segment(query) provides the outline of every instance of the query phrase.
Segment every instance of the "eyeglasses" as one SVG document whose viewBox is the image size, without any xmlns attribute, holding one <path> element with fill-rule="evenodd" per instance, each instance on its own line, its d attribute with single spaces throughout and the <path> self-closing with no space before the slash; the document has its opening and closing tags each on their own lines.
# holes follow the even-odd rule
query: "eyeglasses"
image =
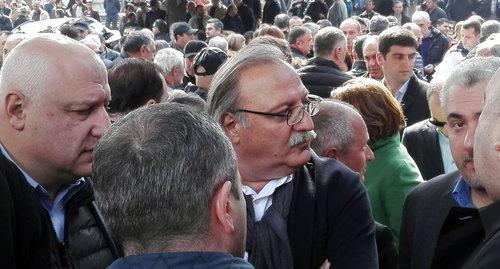
<svg viewBox="0 0 500 269">
<path fill-rule="evenodd" d="M 448 123 L 440 121 L 434 118 L 430 118 L 432 119 L 429 119 L 429 122 L 437 127 L 442 127 L 446 125 Z"/>
<path fill-rule="evenodd" d="M 314 95 L 307 95 L 307 100 L 301 105 L 293 107 L 288 109 L 282 113 L 274 113 L 257 111 L 245 109 L 239 109 L 235 112 L 242 112 L 270 116 L 286 117 L 287 121 L 287 125 L 292 126 L 302 121 L 306 110 L 311 117 L 315 115 L 319 112 L 321 100 L 321 97 Z"/>
</svg>

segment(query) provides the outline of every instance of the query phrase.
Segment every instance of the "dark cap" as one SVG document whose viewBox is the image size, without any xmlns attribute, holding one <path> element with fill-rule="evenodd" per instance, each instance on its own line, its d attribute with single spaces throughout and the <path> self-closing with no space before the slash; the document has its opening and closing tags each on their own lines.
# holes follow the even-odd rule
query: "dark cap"
<svg viewBox="0 0 500 269">
<path fill-rule="evenodd" d="M 204 48 L 208 46 L 205 42 L 198 40 L 192 40 L 188 42 L 187 42 L 184 48 L 184 57 L 187 58 L 194 56 L 200 51 Z"/>
<path fill-rule="evenodd" d="M 202 76 L 213 75 L 226 60 L 227 58 L 227 54 L 219 48 L 213 47 L 205 47 L 195 56 L 193 64 L 194 70 L 196 75 Z"/>
<path fill-rule="evenodd" d="M 188 23 L 184 22 L 177 22 L 172 25 L 172 31 L 174 35 L 174 36 L 186 34 L 187 33 L 194 34 L 198 31 L 197 29 L 193 29 Z"/>
</svg>

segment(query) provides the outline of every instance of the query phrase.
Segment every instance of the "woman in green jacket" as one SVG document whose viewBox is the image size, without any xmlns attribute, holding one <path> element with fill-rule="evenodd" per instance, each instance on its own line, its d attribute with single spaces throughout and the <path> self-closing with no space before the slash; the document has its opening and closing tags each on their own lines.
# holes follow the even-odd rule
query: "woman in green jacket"
<svg viewBox="0 0 500 269">
<path fill-rule="evenodd" d="M 365 175 L 365 184 L 369 197 L 374 217 L 376 221 L 388 226 L 395 237 L 396 245 L 399 241 L 401 217 L 405 199 L 409 192 L 417 185 L 423 181 L 419 171 L 414 161 L 400 142 L 400 131 L 405 125 L 404 116 L 401 106 L 386 87 L 380 82 L 370 79 L 357 78 L 347 82 L 341 87 L 332 92 L 332 97 L 349 103 L 359 110 L 367 126 L 370 138 L 369 145 L 374 153 L 374 160 L 368 163 Z"/>
</svg>

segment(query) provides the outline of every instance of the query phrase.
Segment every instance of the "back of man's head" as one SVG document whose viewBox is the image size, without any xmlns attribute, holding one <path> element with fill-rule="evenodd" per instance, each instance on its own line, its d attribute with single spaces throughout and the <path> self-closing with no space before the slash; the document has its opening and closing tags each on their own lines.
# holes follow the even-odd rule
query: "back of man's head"
<svg viewBox="0 0 500 269">
<path fill-rule="evenodd" d="M 164 94 L 163 83 L 159 67 L 152 63 L 146 60 L 137 58 L 127 58 L 113 66 L 108 72 L 108 76 L 112 97 L 108 111 L 111 114 L 125 114 L 131 111 L 147 104 L 148 101 L 153 100 L 157 103 L 161 101 Z"/>
<path fill-rule="evenodd" d="M 181 104 L 167 103 L 144 107 L 134 111 L 116 123 L 112 127 L 100 141 L 95 150 L 93 176 L 97 202 L 107 220 L 114 236 L 123 244 L 125 255 L 181 251 L 208 251 L 227 252 L 241 257 L 244 253 L 246 224 L 244 200 L 241 194 L 235 154 L 231 144 L 220 127 L 206 113 Z"/>
<path fill-rule="evenodd" d="M 385 57 L 389 52 L 391 47 L 394 46 L 409 47 L 413 47 L 416 49 L 418 45 L 417 40 L 414 34 L 410 31 L 406 29 L 399 27 L 393 27 L 383 31 L 379 36 L 378 51 Z"/>
<path fill-rule="evenodd" d="M 159 50 L 155 56 L 154 63 L 158 65 L 161 69 L 164 74 L 170 74 L 174 68 L 182 69 L 183 71 L 185 63 L 183 53 L 175 49 L 171 48 L 164 48 L 166 49 Z"/>
<path fill-rule="evenodd" d="M 487 20 L 489 21 L 485 21 L 481 26 L 481 42 L 485 41 L 491 34 L 496 33 L 500 33 L 500 22 L 496 20 Z"/>
<path fill-rule="evenodd" d="M 285 30 L 288 29 L 289 25 L 290 17 L 286 14 L 279 14 L 275 16 L 274 21 L 274 25 L 281 29 L 281 30 Z"/>
<path fill-rule="evenodd" d="M 314 52 L 316 56 L 328 59 L 332 58 L 331 57 L 332 51 L 336 48 L 346 46 L 347 40 L 343 32 L 339 29 L 332 26 L 333 27 L 326 27 L 320 30 L 316 35 L 314 39 Z"/>
<path fill-rule="evenodd" d="M 227 41 L 226 38 L 225 38 L 221 36 L 215 36 L 209 40 L 208 46 L 211 47 L 216 47 L 227 53 L 228 49 L 228 45 L 229 46 Z"/>
<path fill-rule="evenodd" d="M 369 28 L 369 32 L 371 35 L 375 35 L 379 34 L 383 31 L 389 27 L 389 20 L 384 16 L 377 16 L 379 15 L 375 16 L 370 20 Z"/>
</svg>

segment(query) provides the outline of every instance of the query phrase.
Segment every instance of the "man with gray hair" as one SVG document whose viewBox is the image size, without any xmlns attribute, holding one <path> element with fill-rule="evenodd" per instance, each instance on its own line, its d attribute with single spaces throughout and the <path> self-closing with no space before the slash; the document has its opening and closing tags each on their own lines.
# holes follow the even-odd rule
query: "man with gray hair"
<svg viewBox="0 0 500 269">
<path fill-rule="evenodd" d="M 374 154 L 368 145 L 369 137 L 366 125 L 363 119 L 357 110 L 348 104 L 340 101 L 322 101 L 320 110 L 313 120 L 317 136 L 311 143 L 311 148 L 321 156 L 325 157 L 334 158 L 345 164 L 354 171 L 359 173 L 362 178 L 366 170 L 366 163 L 374 158 Z"/>
<path fill-rule="evenodd" d="M 500 59 L 492 57 L 467 59 L 457 66 L 446 80 L 445 84 L 440 94 L 441 106 L 446 117 L 446 125 L 452 156 L 459 171 L 436 177 L 416 187 L 407 198 L 403 212 L 403 219 L 401 228 L 400 253 L 400 268 L 461 268 L 467 259 L 484 238 L 485 233 L 478 215 L 478 208 L 489 205 L 491 201 L 480 182 L 476 178 L 474 166 L 474 138 L 479 117 L 482 113 L 485 88 L 495 72 L 500 66 Z"/>
<path fill-rule="evenodd" d="M 110 91 L 105 67 L 98 55 L 82 43 L 61 35 L 46 35 L 25 40 L 12 50 L 4 63 L 0 77 L 0 142 L 0 239 L 0 257 L 3 268 L 104 268 L 120 255 L 96 206 L 90 181 L 93 149 L 110 124 L 109 118 L 105 108 L 110 100 Z M 19 80 L 27 74 L 29 78 Z"/>
<path fill-rule="evenodd" d="M 345 65 L 344 60 L 347 53 L 347 40 L 342 31 L 337 28 L 330 26 L 322 29 L 317 33 L 314 39 L 314 51 L 315 57 L 309 60 L 306 65 L 298 70 L 302 81 L 307 88 L 311 93 L 325 98 L 329 97 L 331 91 L 353 77 L 343 72 L 341 68 Z"/>
<path fill-rule="evenodd" d="M 128 268 L 133 264 L 142 268 L 252 268 L 250 264 L 241 259 L 232 256 L 243 257 L 245 245 L 246 221 L 245 202 L 241 189 L 235 154 L 230 142 L 221 129 L 206 113 L 188 106 L 174 103 L 167 103 L 144 107 L 130 113 L 121 120 L 115 123 L 96 146 L 94 158 L 93 176 L 97 202 L 103 213 L 108 219 L 112 233 L 123 246 L 125 257 L 114 262 L 109 268 Z"/>
<path fill-rule="evenodd" d="M 238 166 L 243 184 L 243 191 L 247 200 L 247 249 L 249 260 L 256 268 L 319 268 L 327 260 L 336 268 L 377 268 L 377 262 L 374 233 L 374 224 L 366 192 L 358 175 L 334 159 L 321 159 L 309 149 L 310 142 L 315 136 L 312 117 L 319 111 L 320 98 L 310 95 L 292 66 L 285 62 L 283 53 L 271 45 L 247 46 L 227 61 L 215 75 L 210 88 L 207 106 L 208 112 L 218 121 L 231 141 L 238 157 Z"/>
<path fill-rule="evenodd" d="M 183 53 L 175 49 L 171 48 L 166 48 L 159 51 L 156 55 L 154 59 L 154 63 L 158 65 L 161 69 L 166 82 L 168 88 L 166 90 L 167 92 L 174 89 L 178 88 L 182 84 L 185 71 L 185 63 Z"/>
</svg>

